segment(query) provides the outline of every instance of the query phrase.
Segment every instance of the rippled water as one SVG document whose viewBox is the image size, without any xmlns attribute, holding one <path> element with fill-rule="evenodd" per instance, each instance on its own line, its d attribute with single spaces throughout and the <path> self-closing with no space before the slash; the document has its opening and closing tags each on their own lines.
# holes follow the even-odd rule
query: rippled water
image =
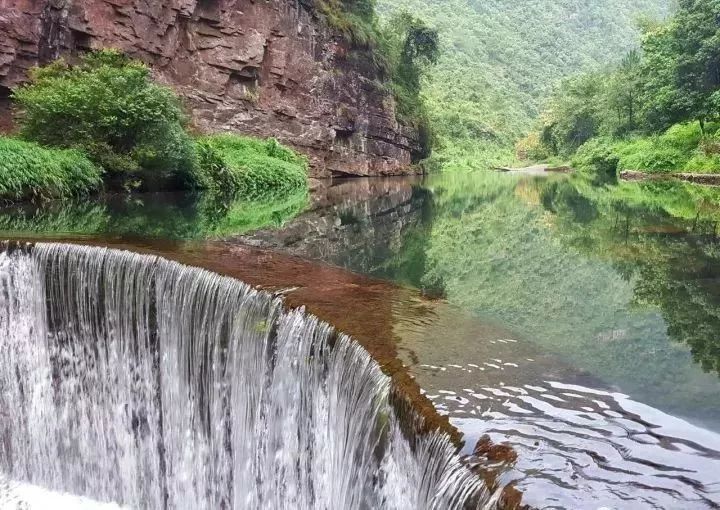
<svg viewBox="0 0 720 510">
<path fill-rule="evenodd" d="M 511 442 L 519 454 L 517 463 L 504 479 L 516 481 L 519 487 L 528 488 L 526 500 L 547 507 L 556 504 L 577 509 L 624 506 L 628 508 L 715 508 L 720 502 L 720 482 L 717 477 L 720 467 L 720 435 L 698 427 L 631 399 L 626 395 L 547 380 L 542 387 L 537 385 L 482 387 L 477 390 L 467 389 L 442 399 L 442 404 L 454 418 L 454 422 L 470 436 L 486 434 L 495 442 Z M 544 496 L 538 499 L 536 491 Z"/>
<path fill-rule="evenodd" d="M 570 365 L 560 356 L 539 350 L 536 345 L 518 337 L 503 327 L 478 320 L 447 304 L 433 302 L 403 308 L 397 311 L 395 331 L 404 347 L 402 356 L 421 386 L 440 412 L 448 415 L 456 426 L 465 433 L 466 453 L 471 453 L 476 443 L 486 434 L 494 442 L 512 445 L 519 455 L 511 468 L 502 474 L 502 480 L 524 491 L 524 502 L 539 508 L 593 509 L 602 508 L 634 509 L 638 508 L 697 509 L 716 508 L 720 503 L 720 435 L 710 427 L 696 424 L 637 401 L 595 376 Z M 714 400 L 707 403 L 711 408 L 717 404 Z"/>
</svg>

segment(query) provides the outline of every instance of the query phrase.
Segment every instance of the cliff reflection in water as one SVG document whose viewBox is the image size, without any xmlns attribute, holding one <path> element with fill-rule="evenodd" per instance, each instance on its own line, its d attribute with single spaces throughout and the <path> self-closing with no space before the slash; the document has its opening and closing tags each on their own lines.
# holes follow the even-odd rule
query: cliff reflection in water
<svg viewBox="0 0 720 510">
<path fill-rule="evenodd" d="M 432 191 L 423 185 L 423 179 L 418 177 L 402 177 L 379 179 L 345 179 L 334 181 L 332 186 L 316 191 L 313 195 L 312 204 L 306 212 L 288 223 L 282 229 L 266 228 L 234 239 L 244 243 L 267 248 L 279 249 L 297 256 L 318 260 L 355 271 L 409 284 L 415 286 L 419 284 L 419 276 L 423 274 L 425 245 L 433 222 L 433 208 Z"/>
</svg>

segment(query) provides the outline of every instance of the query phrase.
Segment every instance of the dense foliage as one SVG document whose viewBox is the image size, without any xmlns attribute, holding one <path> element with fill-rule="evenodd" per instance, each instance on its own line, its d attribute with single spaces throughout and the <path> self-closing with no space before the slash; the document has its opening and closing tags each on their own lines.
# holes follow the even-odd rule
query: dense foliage
<svg viewBox="0 0 720 510">
<path fill-rule="evenodd" d="M 97 164 L 103 167 L 111 179 L 120 179 L 125 182 L 138 179 L 163 181 L 174 178 L 181 183 L 190 183 L 196 163 L 191 139 L 183 129 L 184 117 L 180 104 L 173 91 L 153 82 L 147 66 L 114 50 L 104 50 L 85 55 L 77 66 L 71 66 L 60 60 L 32 71 L 29 84 L 17 90 L 14 95 L 22 110 L 21 133 L 23 138 L 51 146 L 81 149 Z"/>
<path fill-rule="evenodd" d="M 62 198 L 85 193 L 98 189 L 101 183 L 101 170 L 77 150 L 46 149 L 34 143 L 0 137 L 0 198 L 5 199 L 44 198 Z"/>
<path fill-rule="evenodd" d="M 514 159 L 514 143 L 531 129 L 543 102 L 557 81 L 580 70 L 595 69 L 609 61 L 619 61 L 625 53 L 637 46 L 637 19 L 642 16 L 657 18 L 666 14 L 671 0 L 644 0 L 633 2 L 618 0 L 585 1 L 579 0 L 534 0 L 519 2 L 515 0 L 380 0 L 378 9 L 388 19 L 402 11 L 411 12 L 439 32 L 441 50 L 437 65 L 430 69 L 423 91 L 436 140 L 434 162 L 446 169 L 473 169 Z"/>
<path fill-rule="evenodd" d="M 199 187 L 220 192 L 236 192 L 247 197 L 258 197 L 265 196 L 269 193 L 282 194 L 293 192 L 306 188 L 307 160 L 280 144 L 275 139 L 263 140 L 229 134 L 206 136 L 197 141 L 200 164 L 197 176 Z"/>
<path fill-rule="evenodd" d="M 391 85 L 397 104 L 397 112 L 400 118 L 407 123 L 419 128 L 428 128 L 424 101 L 421 96 L 421 79 L 425 74 L 437 61 L 439 54 L 439 37 L 437 31 L 429 27 L 421 20 L 405 12 L 400 12 L 386 22 L 383 43 L 383 56 L 387 59 L 389 72 L 391 77 Z"/>
<path fill-rule="evenodd" d="M 35 160 L 29 157 L 28 145 L 6 142 L 4 168 L 14 168 L 0 183 L 3 195 L 18 198 L 28 196 L 63 196 L 103 185 L 110 189 L 206 189 L 225 194 L 255 197 L 293 192 L 306 188 L 307 160 L 273 140 L 266 141 L 230 135 L 208 136 L 195 141 L 184 128 L 185 119 L 179 100 L 172 90 L 154 83 L 147 66 L 114 50 L 103 50 L 85 55 L 77 66 L 71 66 L 60 60 L 32 71 L 30 83 L 16 91 L 14 95 L 22 109 L 20 137 L 48 147 L 73 150 L 41 150 Z M 60 162 L 43 174 L 39 162 L 42 157 Z M 92 180 L 81 179 L 86 175 L 92 175 Z"/>
<path fill-rule="evenodd" d="M 616 165 L 604 165 L 602 170 L 614 173 L 616 168 L 652 171 L 720 171 L 720 137 L 717 122 L 720 118 L 720 0 L 681 0 L 676 13 L 665 23 L 647 23 L 643 28 L 641 50 L 629 53 L 620 64 L 608 70 L 574 76 L 561 84 L 550 101 L 543 116 L 539 134 L 524 144 L 532 157 L 540 158 L 553 155 L 567 158 L 578 152 L 575 161 L 581 166 L 588 167 L 588 156 L 606 153 L 605 163 L 615 161 Z"/>
</svg>

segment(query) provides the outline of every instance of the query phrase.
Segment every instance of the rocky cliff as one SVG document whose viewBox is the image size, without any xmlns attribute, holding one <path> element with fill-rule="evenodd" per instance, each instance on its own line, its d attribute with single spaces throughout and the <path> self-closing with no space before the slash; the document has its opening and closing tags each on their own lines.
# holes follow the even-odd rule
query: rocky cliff
<svg viewBox="0 0 720 510">
<path fill-rule="evenodd" d="M 159 80 L 172 86 L 183 96 L 197 128 L 206 132 L 231 131 L 274 137 L 309 155 L 314 177 L 337 175 L 382 175 L 406 173 L 417 148 L 417 134 L 396 122 L 393 97 L 386 89 L 368 51 L 353 50 L 322 22 L 310 0 L 0 0 L 0 129 L 9 125 L 9 96 L 12 89 L 26 80 L 29 67 L 63 56 L 69 58 L 93 48 L 115 47 L 150 64 Z"/>
</svg>

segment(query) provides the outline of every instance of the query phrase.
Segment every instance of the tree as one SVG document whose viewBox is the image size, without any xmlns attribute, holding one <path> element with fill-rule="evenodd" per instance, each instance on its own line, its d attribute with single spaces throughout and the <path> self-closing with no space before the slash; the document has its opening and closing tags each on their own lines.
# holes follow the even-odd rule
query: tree
<svg viewBox="0 0 720 510">
<path fill-rule="evenodd" d="M 591 138 L 600 134 L 602 122 L 601 113 L 604 108 L 603 102 L 605 91 L 605 84 L 601 76 L 595 73 L 591 73 L 570 78 L 562 82 L 550 101 L 548 110 L 543 114 L 544 124 L 541 131 L 541 140 L 554 154 L 569 155 Z"/>
<path fill-rule="evenodd" d="M 436 63 L 439 55 L 439 36 L 437 30 L 429 27 L 420 19 L 414 17 L 406 12 L 401 12 L 393 17 L 386 25 L 386 45 L 385 50 L 391 61 L 393 82 L 404 90 L 405 96 L 416 98 L 420 94 L 422 76 L 429 66 Z"/>
<path fill-rule="evenodd" d="M 431 151 L 432 137 L 423 99 L 420 94 L 423 76 L 432 65 L 436 63 L 439 55 L 439 36 L 436 30 L 427 26 L 425 22 L 405 12 L 401 12 L 390 19 L 384 27 L 383 52 L 387 59 L 393 93 L 396 100 L 397 112 L 401 120 L 417 129 L 419 133 L 421 150 L 412 158 L 416 161 L 428 157 Z"/>
<path fill-rule="evenodd" d="M 654 131 L 663 130 L 675 123 L 690 119 L 699 120 L 702 127 L 707 120 L 717 118 L 720 113 L 718 94 L 720 87 L 720 0 L 680 0 L 678 11 L 669 23 L 651 30 L 645 34 L 643 41 L 645 60 L 642 73 L 648 77 L 644 88 L 648 128 Z"/>
<path fill-rule="evenodd" d="M 638 126 L 638 111 L 641 105 L 639 91 L 642 81 L 641 67 L 642 59 L 639 51 L 633 50 L 625 56 L 617 70 L 611 74 L 608 81 L 607 98 L 608 108 L 617 114 L 616 124 L 612 125 L 609 129 L 613 135 L 623 135 L 635 131 Z"/>
</svg>

